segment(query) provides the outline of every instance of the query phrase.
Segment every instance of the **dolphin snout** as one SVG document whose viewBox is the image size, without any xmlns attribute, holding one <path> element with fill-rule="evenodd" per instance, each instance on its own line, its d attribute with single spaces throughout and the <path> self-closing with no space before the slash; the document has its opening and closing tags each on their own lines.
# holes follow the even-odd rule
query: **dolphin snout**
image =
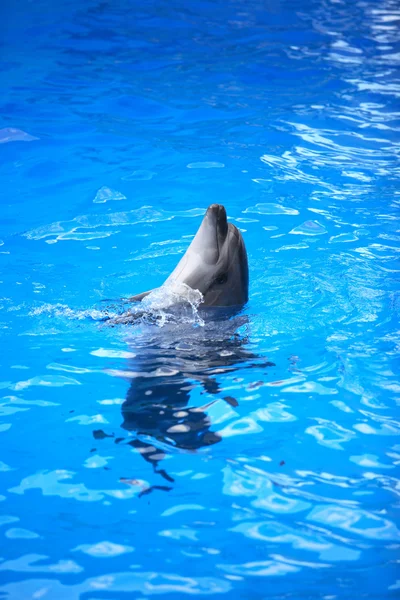
<svg viewBox="0 0 400 600">
<path fill-rule="evenodd" d="M 211 221 L 215 226 L 218 232 L 221 237 L 225 237 L 227 233 L 228 229 L 227 214 L 224 206 L 219 204 L 213 204 L 208 207 L 206 215 Z"/>
</svg>

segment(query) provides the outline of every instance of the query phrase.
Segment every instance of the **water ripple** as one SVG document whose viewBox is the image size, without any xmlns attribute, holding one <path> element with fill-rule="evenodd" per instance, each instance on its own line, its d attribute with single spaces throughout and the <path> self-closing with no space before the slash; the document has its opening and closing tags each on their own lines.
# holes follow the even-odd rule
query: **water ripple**
<svg viewBox="0 0 400 600">
<path fill-rule="evenodd" d="M 96 502 L 102 500 L 107 496 L 119 499 L 127 499 L 139 494 L 146 486 L 146 482 L 137 480 L 135 485 L 125 488 L 101 490 L 94 490 L 87 488 L 85 484 L 81 483 L 69 482 L 74 477 L 75 473 L 64 470 L 58 470 L 51 472 L 42 471 L 27 477 L 22 480 L 19 485 L 9 490 L 10 492 L 21 495 L 32 489 L 41 489 L 43 496 L 57 496 L 61 498 L 71 498 L 85 502 Z"/>
<path fill-rule="evenodd" d="M 388 520 L 362 510 L 357 510 L 331 505 L 320 507 L 315 507 L 307 517 L 308 520 L 326 525 L 333 526 L 363 537 L 384 540 L 400 541 L 400 533 L 396 526 Z"/>
<path fill-rule="evenodd" d="M 30 231 L 24 234 L 27 239 L 34 240 L 38 240 L 50 238 L 45 241 L 52 243 L 63 240 L 78 240 L 99 239 L 103 237 L 108 237 L 117 233 L 116 229 L 97 231 L 99 227 L 117 227 L 129 225 L 137 225 L 145 223 L 154 223 L 172 220 L 178 213 L 162 210 L 158 210 L 151 207 L 142 207 L 142 208 L 124 212 L 109 213 L 104 215 L 85 215 L 76 217 L 68 221 L 60 221 Z M 204 209 L 191 209 L 187 211 L 179 211 L 179 216 L 194 217 L 204 213 Z"/>
<path fill-rule="evenodd" d="M 106 574 L 86 579 L 82 583 L 65 585 L 56 579 L 27 579 L 17 584 L 13 583 L 6 584 L 0 587 L 10 600 L 18 600 L 22 597 L 43 597 L 50 591 L 57 598 L 67 598 L 71 600 L 78 600 L 85 594 L 99 594 L 110 592 L 134 593 L 138 592 L 148 595 L 172 594 L 206 595 L 226 593 L 232 588 L 229 582 L 216 577 L 183 577 L 173 573 L 153 572 L 114 572 L 110 574 Z"/>
</svg>

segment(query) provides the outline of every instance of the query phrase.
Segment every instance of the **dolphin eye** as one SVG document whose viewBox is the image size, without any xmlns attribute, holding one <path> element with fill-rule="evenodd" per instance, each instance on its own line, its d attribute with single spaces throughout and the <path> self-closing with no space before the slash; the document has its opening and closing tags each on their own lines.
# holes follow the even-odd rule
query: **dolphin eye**
<svg viewBox="0 0 400 600">
<path fill-rule="evenodd" d="M 215 283 L 219 284 L 223 284 L 227 282 L 228 277 L 226 273 L 222 273 L 216 278 Z"/>
</svg>

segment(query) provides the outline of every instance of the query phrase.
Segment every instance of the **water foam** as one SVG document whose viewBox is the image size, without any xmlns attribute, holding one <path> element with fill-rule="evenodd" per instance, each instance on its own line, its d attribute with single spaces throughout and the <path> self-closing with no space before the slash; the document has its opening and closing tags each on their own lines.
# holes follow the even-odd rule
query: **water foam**
<svg viewBox="0 0 400 600">
<path fill-rule="evenodd" d="M 204 299 L 200 291 L 192 288 L 185 283 L 174 281 L 169 282 L 154 290 L 137 305 L 133 309 L 127 312 L 133 316 L 140 314 L 143 320 L 154 322 L 161 328 L 167 323 L 176 322 L 192 324 L 198 326 L 204 326 L 204 321 L 199 314 L 198 309 Z"/>
</svg>

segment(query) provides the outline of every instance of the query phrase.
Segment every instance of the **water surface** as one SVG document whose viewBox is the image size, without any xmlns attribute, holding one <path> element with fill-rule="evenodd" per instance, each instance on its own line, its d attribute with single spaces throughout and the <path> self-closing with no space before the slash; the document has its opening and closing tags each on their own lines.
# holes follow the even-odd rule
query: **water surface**
<svg viewBox="0 0 400 600">
<path fill-rule="evenodd" d="M 36 598 L 77 600 L 200 596 L 265 599 L 393 598 L 398 594 L 399 520 L 399 247 L 400 13 L 397 1 L 330 1 L 126 2 L 24 0 L 1 4 L 0 99 L 1 280 L 0 523 L 0 597 L 9 600 Z M 242 230 L 248 250 L 251 279 L 249 304 L 236 321 L 108 327 L 95 320 L 120 306 L 117 299 L 160 285 L 180 259 L 211 201 L 225 204 L 230 219 Z"/>
</svg>

